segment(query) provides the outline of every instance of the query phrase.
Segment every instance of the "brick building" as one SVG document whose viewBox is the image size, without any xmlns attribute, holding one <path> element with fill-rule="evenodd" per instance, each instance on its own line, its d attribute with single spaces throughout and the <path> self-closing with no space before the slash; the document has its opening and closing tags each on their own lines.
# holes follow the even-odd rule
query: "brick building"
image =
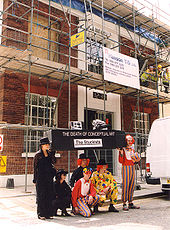
<svg viewBox="0 0 170 230">
<path fill-rule="evenodd" d="M 99 16 L 94 15 L 94 23 L 90 32 L 86 34 L 86 38 L 87 42 L 76 47 L 71 48 L 69 54 L 69 33 L 71 28 L 71 35 L 75 34 L 84 28 L 81 24 L 86 13 L 73 7 L 71 15 L 71 23 L 68 22 L 70 18 L 68 5 L 63 6 L 56 0 L 52 0 L 50 5 L 48 0 L 35 0 L 32 6 L 33 1 L 21 0 L 13 3 L 11 7 L 11 0 L 4 0 L 4 6 L 1 48 L 3 51 L 0 78 L 0 123 L 5 125 L 0 127 L 0 132 L 4 137 L 4 144 L 2 156 L 7 156 L 7 164 L 5 173 L 0 173 L 4 179 L 0 186 L 4 186 L 6 179 L 11 175 L 16 178 L 20 178 L 18 184 L 23 184 L 23 177 L 26 170 L 29 177 L 29 183 L 31 183 L 33 170 L 33 157 L 39 146 L 39 139 L 43 136 L 43 132 L 51 127 L 68 128 L 69 112 L 69 92 L 68 75 L 63 74 L 64 70 L 68 71 L 68 65 L 70 59 L 70 67 L 75 74 L 72 78 L 73 84 L 70 85 L 70 121 L 83 121 L 89 130 L 91 127 L 91 120 L 98 119 L 104 120 L 105 116 L 109 121 L 112 129 L 123 130 L 134 135 L 139 132 L 140 134 L 137 138 L 137 147 L 140 152 L 145 152 L 146 140 L 145 136 L 148 134 L 152 122 L 159 116 L 158 109 L 158 104 L 154 96 L 154 100 L 145 100 L 145 94 L 151 95 L 146 92 L 143 96 L 138 98 L 137 89 L 126 94 L 120 86 L 115 84 L 116 89 L 104 91 L 102 76 L 102 61 L 96 58 L 97 54 L 93 53 L 90 57 L 90 52 L 94 50 L 98 47 L 98 54 L 102 55 L 102 36 L 106 36 L 104 46 L 111 48 L 113 45 L 115 50 L 123 54 L 134 57 L 135 49 L 135 45 L 125 28 L 121 27 L 118 34 L 118 26 L 109 21 L 105 23 L 105 34 L 102 30 L 102 20 Z M 96 151 L 98 158 L 105 158 L 109 165 L 109 169 L 116 175 L 120 175 L 120 167 L 116 150 Z M 146 41 L 141 39 L 142 43 L 138 46 L 142 53 L 142 60 L 138 55 L 139 65 L 143 66 L 143 60 L 149 56 L 155 54 L 153 41 L 148 41 L 147 47 L 144 45 Z M 68 168 L 68 155 L 67 151 L 57 151 L 57 157 L 56 168 Z M 71 151 L 70 167 L 71 173 L 76 166 L 76 162 L 78 151 Z M 88 151 L 87 153 L 92 160 L 92 166 L 95 167 L 96 162 L 94 151 Z M 96 84 L 90 82 L 90 76 L 95 78 Z M 28 163 L 25 156 L 28 149 Z M 143 169 L 145 165 L 145 155 L 143 158 Z M 153 59 L 148 63 L 153 65 Z M 12 53 L 10 58 L 9 47 Z M 31 73 L 29 76 L 29 68 L 31 68 Z M 104 93 L 107 97 L 104 101 Z M 92 38 L 90 33 L 94 33 Z M 30 100 L 28 104 L 28 97 Z"/>
</svg>

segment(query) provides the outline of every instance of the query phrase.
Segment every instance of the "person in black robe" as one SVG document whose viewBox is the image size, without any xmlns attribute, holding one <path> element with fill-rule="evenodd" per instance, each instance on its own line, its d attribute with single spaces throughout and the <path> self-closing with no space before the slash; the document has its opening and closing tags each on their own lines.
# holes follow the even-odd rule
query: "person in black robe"
<svg viewBox="0 0 170 230">
<path fill-rule="evenodd" d="M 80 179 L 83 178 L 83 169 L 89 165 L 90 159 L 87 158 L 89 157 L 85 156 L 87 155 L 83 153 L 79 155 L 79 159 L 77 161 L 78 168 L 74 170 L 70 180 L 70 185 L 73 189 L 75 182 L 76 182 Z"/>
<path fill-rule="evenodd" d="M 62 210 L 62 215 L 66 216 L 70 216 L 69 212 L 68 214 L 66 208 L 70 208 L 71 200 L 71 190 L 69 186 L 65 181 L 67 172 L 65 170 L 61 169 L 60 168 L 57 172 L 56 177 L 56 181 L 54 182 L 54 186 L 55 200 L 54 198 L 53 203 L 54 215 L 57 216 L 57 211 L 58 209 Z"/>
<path fill-rule="evenodd" d="M 36 187 L 36 192 L 37 198 L 36 196 L 37 208 L 37 212 L 38 218 L 43 220 L 48 219 L 50 219 L 53 215 L 52 205 L 53 193 L 53 179 L 56 174 L 56 171 L 53 165 L 55 162 L 55 156 L 54 152 L 50 151 L 50 144 L 49 139 L 47 137 L 40 139 L 40 149 L 36 154 L 34 158 L 34 172 L 33 183 L 35 183 Z"/>
</svg>

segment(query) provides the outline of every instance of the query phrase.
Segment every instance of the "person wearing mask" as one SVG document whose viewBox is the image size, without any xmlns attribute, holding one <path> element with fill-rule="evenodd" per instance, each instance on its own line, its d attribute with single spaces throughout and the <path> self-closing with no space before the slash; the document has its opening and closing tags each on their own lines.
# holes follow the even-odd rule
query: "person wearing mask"
<svg viewBox="0 0 170 230">
<path fill-rule="evenodd" d="M 110 199 L 110 205 L 108 211 L 111 212 L 119 212 L 114 206 L 117 202 L 118 191 L 117 184 L 116 180 L 114 178 L 111 173 L 107 170 L 108 166 L 105 160 L 101 159 L 97 165 L 97 171 L 93 172 L 93 174 L 91 180 L 93 184 L 97 194 L 98 194 L 100 198 L 98 203 L 101 207 L 103 205 L 106 199 Z M 98 212 L 98 206 L 97 204 L 94 208 L 94 212 Z"/>
<path fill-rule="evenodd" d="M 92 212 L 91 207 L 97 205 L 98 201 L 99 201 L 99 197 L 96 193 L 95 189 L 90 179 L 92 173 L 92 169 L 87 167 L 86 166 L 83 170 L 83 178 L 79 179 L 76 183 L 73 189 L 72 194 L 72 203 L 76 214 L 80 214 L 85 217 L 89 217 L 93 214 L 95 214 L 96 213 Z"/>
<path fill-rule="evenodd" d="M 56 171 L 53 164 L 56 162 L 54 153 L 50 151 L 50 143 L 48 137 L 43 137 L 45 138 L 40 139 L 40 149 L 36 154 L 34 158 L 34 165 L 33 184 L 34 182 L 36 186 L 36 190 L 37 200 L 36 198 L 37 204 L 37 214 L 39 219 L 43 220 L 52 218 L 53 214 L 52 204 L 53 192 L 53 179 L 56 174 Z"/>
<path fill-rule="evenodd" d="M 130 135 L 126 135 L 126 140 L 127 146 L 121 149 L 117 149 L 119 150 L 119 161 L 122 165 L 122 195 L 123 209 L 124 211 L 128 211 L 130 209 L 139 209 L 140 207 L 134 205 L 133 202 L 133 197 L 135 186 L 135 163 L 139 162 L 140 160 L 139 154 L 135 152 L 133 147 L 132 146 L 134 143 L 135 142 L 133 137 Z M 126 203 L 126 202 L 128 201 L 128 207 Z"/>
<path fill-rule="evenodd" d="M 54 199 L 53 201 L 54 215 L 57 216 L 57 211 L 58 209 L 62 210 L 62 215 L 65 216 L 70 216 L 66 209 L 69 208 L 70 208 L 71 202 L 71 190 L 69 186 L 65 181 L 67 173 L 64 169 L 59 169 L 57 172 L 55 179 L 56 177 L 56 179 L 54 183 Z"/>
<path fill-rule="evenodd" d="M 77 162 L 78 168 L 77 168 L 74 170 L 70 180 L 70 185 L 73 189 L 75 182 L 76 182 L 81 178 L 83 177 L 83 169 L 89 165 L 90 159 L 89 160 L 87 156 L 86 158 L 86 154 L 82 153 L 83 154 L 80 154 L 78 159 Z"/>
</svg>

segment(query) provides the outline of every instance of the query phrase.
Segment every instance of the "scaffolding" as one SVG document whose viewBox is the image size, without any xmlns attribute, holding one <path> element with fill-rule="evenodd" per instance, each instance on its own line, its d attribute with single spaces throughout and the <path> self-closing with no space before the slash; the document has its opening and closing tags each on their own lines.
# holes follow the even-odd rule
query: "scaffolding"
<svg viewBox="0 0 170 230">
<path fill-rule="evenodd" d="M 158 106 L 158 114 L 160 103 L 164 104 L 170 102 L 170 95 L 160 91 L 159 80 L 154 90 L 140 85 L 140 90 L 104 80 L 103 71 L 103 47 L 109 44 L 109 48 L 119 52 L 124 47 L 130 51 L 129 55 L 143 61 L 139 71 L 141 76 L 147 64 L 155 66 L 157 80 L 158 78 L 157 67 L 160 63 L 164 68 L 169 66 L 169 41 L 170 29 L 168 25 L 156 19 L 160 17 L 166 19 L 170 16 L 153 5 L 146 0 L 141 2 L 138 0 L 130 2 L 127 0 L 97 0 L 93 1 L 87 0 L 32 0 L 28 1 L 22 0 L 10 0 L 4 2 L 4 9 L 0 12 L 1 16 L 1 24 L 2 30 L 0 52 L 0 70 L 2 73 L 7 70 L 22 73 L 28 75 L 28 101 L 30 100 L 30 83 L 32 75 L 46 79 L 48 88 L 48 80 L 55 80 L 60 81 L 61 88 L 64 81 L 68 83 L 68 122 L 70 122 L 71 107 L 70 96 L 70 92 L 71 84 L 80 85 L 86 87 L 86 117 L 88 108 L 87 97 L 87 88 L 102 90 L 104 94 L 103 109 L 105 113 L 105 93 L 112 93 L 130 97 L 137 98 L 137 105 L 139 113 L 139 100 L 157 102 Z M 46 130 L 57 126 L 40 128 L 39 126 L 29 126 L 29 102 L 27 108 L 27 119 L 25 125 L 17 124 L 0 124 L 0 128 L 18 128 L 26 130 L 28 140 L 29 130 L 36 129 L 41 129 Z M 71 47 L 71 35 L 84 31 L 85 35 L 85 43 L 77 46 Z M 70 152 L 68 152 L 68 171 L 70 171 Z M 28 142 L 26 148 L 26 175 L 27 169 Z M 144 12 L 146 9 L 150 12 L 150 16 L 146 16 Z M 113 31 L 108 25 L 109 22 L 113 23 Z M 56 110 L 59 94 L 54 109 Z M 136 138 L 140 135 L 136 133 Z M 47 100 L 48 98 L 48 90 L 47 91 Z M 99 28 L 96 27 L 100 24 Z"/>
</svg>

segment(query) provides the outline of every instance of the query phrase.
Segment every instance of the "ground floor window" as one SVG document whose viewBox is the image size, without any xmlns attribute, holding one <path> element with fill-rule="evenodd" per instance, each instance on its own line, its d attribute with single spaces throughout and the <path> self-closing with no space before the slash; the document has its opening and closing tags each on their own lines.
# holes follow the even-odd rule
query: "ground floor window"
<svg viewBox="0 0 170 230">
<path fill-rule="evenodd" d="M 39 141 L 42 136 L 43 138 L 43 133 L 46 127 L 52 127 L 56 122 L 56 109 L 55 111 L 56 98 L 54 97 L 50 97 L 45 95 L 33 94 L 31 92 L 30 96 L 29 111 L 29 115 L 28 112 L 28 93 L 26 93 L 25 98 L 25 124 L 27 124 L 27 118 L 28 120 L 28 125 L 32 127 L 33 130 L 29 130 L 29 132 L 24 131 L 24 152 L 26 152 L 26 144 L 28 144 L 28 152 L 36 152 L 39 148 Z M 44 130 L 38 130 L 38 127 L 44 127 Z"/>
<path fill-rule="evenodd" d="M 137 111 L 133 111 L 133 118 L 134 130 L 137 135 L 136 134 L 137 142 L 137 150 L 140 152 L 145 152 L 146 147 L 147 143 L 148 136 L 150 128 L 149 115 L 148 113 L 139 112 Z"/>
</svg>

